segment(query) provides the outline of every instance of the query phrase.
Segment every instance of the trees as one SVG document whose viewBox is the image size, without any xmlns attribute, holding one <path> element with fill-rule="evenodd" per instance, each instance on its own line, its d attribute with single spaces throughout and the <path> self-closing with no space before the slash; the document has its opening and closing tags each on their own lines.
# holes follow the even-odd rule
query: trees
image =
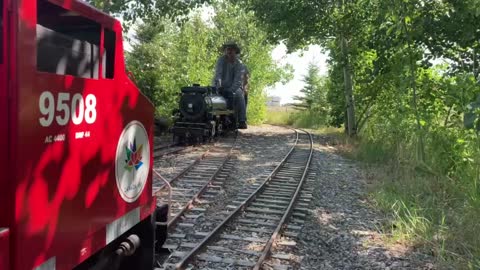
<svg viewBox="0 0 480 270">
<path fill-rule="evenodd" d="M 305 83 L 304 88 L 300 90 L 303 95 L 301 96 L 295 96 L 294 99 L 301 102 L 293 105 L 300 111 L 293 116 L 294 124 L 307 127 L 319 127 L 327 124 L 327 120 L 329 112 L 329 105 L 327 101 L 327 92 L 328 90 L 327 85 L 328 81 L 327 78 L 320 76 L 318 67 L 314 63 L 310 63 L 306 74 L 303 79 Z"/>
<path fill-rule="evenodd" d="M 268 31 L 270 40 L 277 42 L 283 39 L 290 50 L 304 47 L 309 44 L 317 43 L 327 47 L 332 44 L 341 49 L 337 55 L 337 63 L 341 66 L 343 74 L 343 85 L 345 98 L 346 118 L 346 126 L 348 134 L 352 136 L 356 134 L 355 106 L 353 90 L 351 58 L 355 55 L 360 38 L 365 30 L 362 22 L 369 10 L 363 9 L 360 4 L 364 1 L 326 0 L 276 0 L 272 1 L 252 0 L 245 0 L 246 4 L 252 9 Z"/>
<path fill-rule="evenodd" d="M 243 58 L 252 72 L 252 102 L 249 107 L 249 120 L 259 120 L 264 112 L 262 88 L 289 77 L 270 60 L 271 43 L 283 41 L 291 51 L 313 43 L 322 45 L 330 54 L 328 80 L 322 82 L 322 88 L 328 89 L 327 96 L 314 96 L 319 93 L 313 69 L 305 92 L 304 106 L 311 111 L 325 109 L 317 106 L 327 100 L 330 124 L 337 126 L 345 125 L 349 134 L 359 133 L 370 160 L 391 162 L 395 171 L 382 194 L 388 194 L 386 205 L 407 207 L 400 228 L 408 227 L 408 235 L 420 235 L 446 259 L 452 259 L 473 269 L 480 268 L 480 223 L 480 137 L 477 131 L 464 128 L 463 118 L 469 104 L 480 96 L 480 0 L 425 0 L 421 1 L 401 0 L 241 0 L 253 13 L 245 11 L 227 1 L 215 3 L 217 14 L 211 24 L 206 24 L 197 17 L 180 26 L 171 22 L 172 15 L 184 15 L 188 9 L 210 0 L 131 2 L 126 6 L 114 6 L 124 2 L 113 0 L 104 9 L 126 13 L 125 18 L 132 21 L 139 14 L 147 17 L 145 26 L 139 34 L 140 43 L 128 58 L 129 66 L 133 68 L 143 90 L 156 101 L 159 113 L 166 114 L 175 104 L 175 96 L 180 86 L 195 81 L 206 82 L 213 69 L 213 62 L 218 54 L 213 52 L 228 36 L 243 42 Z M 410 226 L 415 221 L 425 222 L 421 232 Z M 168 20 L 152 20 L 152 15 L 167 14 Z M 258 29 L 253 17 L 262 23 L 262 29 Z M 104 0 L 94 0 L 97 4 L 106 5 Z M 397 216 L 402 219 L 402 211 L 396 211 Z"/>
<path fill-rule="evenodd" d="M 168 117 L 177 105 L 177 97 L 181 87 L 195 83 L 203 85 L 210 85 L 214 70 L 214 64 L 221 53 L 220 49 L 222 44 L 228 39 L 238 40 L 242 48 L 241 60 L 247 65 L 251 74 L 249 95 L 248 116 L 249 123 L 258 123 L 262 121 L 265 115 L 265 96 L 264 89 L 280 81 L 284 81 L 291 77 L 291 73 L 276 65 L 269 54 L 274 47 L 265 42 L 266 36 L 265 32 L 257 27 L 254 21 L 253 14 L 244 10 L 239 6 L 224 2 L 213 5 L 216 14 L 209 23 L 203 21 L 199 13 L 192 15 L 190 19 L 180 26 L 165 19 L 161 21 L 147 23 L 140 27 L 137 35 L 139 43 L 133 46 L 133 52 L 126 57 L 128 66 L 136 76 L 140 88 L 156 105 L 158 114 Z"/>
<path fill-rule="evenodd" d="M 308 110 L 325 116 L 328 112 L 328 105 L 326 96 L 327 96 L 326 82 L 327 82 L 326 78 L 320 76 L 319 72 L 319 68 L 314 63 L 310 63 L 307 71 L 307 75 L 304 76 L 303 80 L 305 84 L 304 88 L 299 91 L 304 95 L 302 96 L 297 96 L 293 98 L 296 100 L 301 102 L 295 105 L 298 109 Z"/>
<path fill-rule="evenodd" d="M 399 201 L 404 203 L 406 213 L 413 213 L 412 208 L 420 214 L 419 219 L 425 220 L 425 230 L 420 232 L 408 226 L 409 233 L 418 234 L 445 259 L 453 260 L 463 268 L 480 268 L 480 236 L 474 232 L 480 230 L 478 222 L 480 218 L 480 134 L 474 130 L 464 128 L 463 116 L 468 110 L 468 105 L 480 96 L 480 0 L 426 0 L 422 1 L 396 0 L 387 1 L 379 0 L 275 0 L 266 2 L 259 0 L 245 0 L 269 32 L 270 40 L 283 41 L 293 50 L 315 42 L 329 50 L 328 100 L 330 107 L 330 122 L 335 125 L 351 126 L 353 117 L 367 156 L 372 160 L 392 163 L 395 173 L 392 177 L 395 181 L 384 181 L 388 188 L 382 191 L 390 197 L 386 204 L 397 206 Z M 346 112 L 346 105 L 353 104 L 349 97 L 355 97 L 355 115 Z M 411 217 L 400 214 L 400 222 L 406 225 Z"/>
<path fill-rule="evenodd" d="M 210 29 L 204 24 L 199 16 L 195 17 L 181 28 L 166 20 L 162 21 L 162 31 L 156 30 L 156 25 L 146 24 L 139 29 L 140 43 L 133 46 L 133 51 L 127 55 L 127 66 L 134 74 L 140 90 L 150 98 L 157 108 L 157 114 L 168 117 L 177 105 L 177 100 L 181 87 L 197 83 L 204 85 L 208 84 L 210 79 L 207 75 L 214 62 L 215 52 L 206 48 L 211 42 L 209 37 Z"/>
<path fill-rule="evenodd" d="M 472 1 L 409 1 L 397 0 L 387 1 L 369 1 L 370 19 L 365 21 L 367 32 L 363 37 L 366 41 L 352 62 L 355 67 L 355 92 L 360 110 L 367 109 L 368 118 L 362 131 L 363 141 L 375 146 L 375 155 L 383 160 L 391 160 L 400 176 L 392 185 L 399 194 L 388 194 L 418 209 L 430 209 L 423 212 L 421 217 L 427 219 L 427 231 L 419 233 L 434 244 L 433 248 L 447 250 L 446 254 L 442 254 L 444 259 L 455 260 L 458 265 L 469 264 L 474 269 L 480 262 L 474 258 L 480 254 L 479 238 L 470 228 L 479 229 L 478 225 L 472 225 L 472 218 L 478 219 L 479 181 L 478 167 L 480 162 L 479 134 L 463 128 L 462 118 L 466 105 L 478 95 L 480 88 L 475 79 L 478 40 L 479 14 L 475 15 Z M 444 226 L 449 227 L 442 240 L 432 239 L 428 235 L 437 235 L 443 230 Z M 441 64 L 437 64 L 442 59 L 448 60 Z M 372 61 L 368 61 L 370 52 Z"/>
<path fill-rule="evenodd" d="M 85 0 L 88 2 L 98 8 L 106 12 L 122 18 L 127 28 L 139 20 L 154 22 L 163 18 L 168 18 L 173 21 L 181 20 L 185 21 L 187 16 L 191 10 L 203 4 L 207 4 L 211 2 L 211 0 L 186 0 L 182 1 L 172 0 L 141 0 L 137 1 L 129 0 Z"/>
</svg>

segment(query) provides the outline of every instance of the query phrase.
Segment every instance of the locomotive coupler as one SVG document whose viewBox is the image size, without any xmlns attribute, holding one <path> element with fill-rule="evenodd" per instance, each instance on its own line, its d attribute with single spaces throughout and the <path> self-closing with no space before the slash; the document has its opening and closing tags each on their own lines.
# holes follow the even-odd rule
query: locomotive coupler
<svg viewBox="0 0 480 270">
<path fill-rule="evenodd" d="M 133 234 L 132 234 L 123 242 L 122 242 L 118 248 L 115 253 L 120 256 L 130 256 L 134 254 L 136 250 L 140 245 L 140 239 L 137 235 Z"/>
</svg>

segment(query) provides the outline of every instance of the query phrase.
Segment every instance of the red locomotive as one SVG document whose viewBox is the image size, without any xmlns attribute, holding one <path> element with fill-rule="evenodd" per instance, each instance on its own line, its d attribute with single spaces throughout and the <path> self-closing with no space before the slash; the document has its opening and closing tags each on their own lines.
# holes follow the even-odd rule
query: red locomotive
<svg viewBox="0 0 480 270">
<path fill-rule="evenodd" d="M 152 194 L 153 136 L 154 107 L 129 79 L 126 73 L 123 52 L 121 23 L 80 0 L 0 0 L 0 148 L 3 153 L 0 158 L 0 270 L 133 269 L 152 269 L 155 245 L 155 223 L 165 218 L 166 206 L 158 207 Z"/>
</svg>

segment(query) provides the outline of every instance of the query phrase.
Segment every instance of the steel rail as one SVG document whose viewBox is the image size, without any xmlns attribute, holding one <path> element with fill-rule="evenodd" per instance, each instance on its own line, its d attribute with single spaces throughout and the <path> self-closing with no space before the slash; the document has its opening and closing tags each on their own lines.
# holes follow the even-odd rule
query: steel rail
<svg viewBox="0 0 480 270">
<path fill-rule="evenodd" d="M 155 147 L 154 146 L 154 151 L 162 150 L 174 147 L 179 145 L 179 143 L 171 143 L 167 145 L 162 145 Z"/>
<path fill-rule="evenodd" d="M 165 156 L 174 154 L 187 150 L 187 149 L 193 151 L 194 149 L 194 147 L 180 147 L 180 145 L 178 149 L 174 149 L 163 153 L 156 153 L 158 154 L 154 155 L 154 158 L 159 158 Z M 157 151 L 160 149 L 156 149 L 153 151 Z M 167 148 L 169 147 L 165 148 L 163 149 L 169 149 Z"/>
<path fill-rule="evenodd" d="M 175 215 L 176 216 L 169 221 L 168 222 L 167 227 L 169 228 L 174 225 L 179 218 L 183 215 L 186 210 L 190 208 L 198 198 L 200 198 L 207 189 L 208 187 L 218 175 L 225 166 L 227 162 L 231 159 L 233 150 L 235 147 L 237 143 L 237 137 L 235 137 L 235 140 L 233 144 L 225 158 L 222 163 L 208 180 L 200 189 L 182 208 L 179 213 Z"/>
<path fill-rule="evenodd" d="M 182 148 L 172 150 L 165 153 L 161 153 L 153 156 L 155 157 L 153 158 L 158 158 L 164 156 L 174 154 L 190 148 L 190 150 L 194 149 L 194 146 L 183 146 L 185 147 L 180 147 Z M 181 146 L 181 143 L 177 142 L 175 143 L 171 143 L 167 145 L 161 145 L 153 148 L 154 152 L 156 151 L 160 151 L 171 148 L 179 146 Z M 206 144 L 210 144 L 212 142 L 210 142 Z M 238 135 L 237 133 L 236 136 Z"/>
<path fill-rule="evenodd" d="M 264 190 L 267 185 L 273 178 L 282 167 L 291 155 L 298 144 L 299 136 L 298 132 L 294 129 L 296 137 L 295 143 L 287 154 L 280 163 L 270 174 L 258 188 L 243 202 L 231 213 L 218 225 L 214 229 L 194 248 L 175 265 L 175 269 L 184 269 L 187 262 L 194 256 L 215 236 L 219 233 L 226 223 L 227 223 L 242 212 L 240 211 L 245 208 L 247 204 L 253 201 L 262 190 Z"/>
<path fill-rule="evenodd" d="M 261 267 L 270 254 L 271 247 L 276 239 L 283 229 L 283 228 L 290 216 L 292 212 L 294 206 L 297 201 L 309 170 L 313 154 L 313 140 L 312 136 L 308 131 L 302 130 L 304 132 L 309 136 L 310 142 L 310 150 L 309 157 L 304 170 L 302 177 L 294 195 L 286 211 L 276 229 L 267 243 L 261 255 L 253 269 L 254 270 L 260 270 Z"/>
<path fill-rule="evenodd" d="M 207 157 L 210 151 L 213 146 L 212 146 L 206 150 L 202 155 L 195 159 L 195 161 L 186 168 L 179 173 L 171 179 L 167 181 L 171 184 L 181 178 L 190 171 L 203 160 Z M 160 193 L 165 187 L 166 189 L 166 185 L 164 184 L 159 188 L 155 194 L 155 196 L 160 196 Z"/>
<path fill-rule="evenodd" d="M 168 192 L 167 213 L 167 221 L 170 214 L 170 210 L 171 212 L 170 206 L 172 202 L 172 188 L 169 181 L 164 178 L 159 172 L 154 169 L 153 168 L 152 172 L 163 181 L 168 188 Z M 157 204 L 158 201 L 158 197 L 156 196 L 154 196 Z M 157 222 L 157 225 L 164 225 L 160 222 Z"/>
<path fill-rule="evenodd" d="M 215 146 L 216 142 L 215 143 L 209 146 L 209 147 L 202 155 L 195 159 L 195 161 L 171 179 L 169 181 L 170 185 L 171 184 L 179 179 L 192 170 L 199 163 L 206 158 L 211 151 Z M 234 140 L 235 140 L 230 151 L 236 146 L 237 141 L 238 137 L 236 133 Z M 162 185 L 157 191 L 155 194 L 156 195 L 166 187 L 165 185 Z"/>
</svg>

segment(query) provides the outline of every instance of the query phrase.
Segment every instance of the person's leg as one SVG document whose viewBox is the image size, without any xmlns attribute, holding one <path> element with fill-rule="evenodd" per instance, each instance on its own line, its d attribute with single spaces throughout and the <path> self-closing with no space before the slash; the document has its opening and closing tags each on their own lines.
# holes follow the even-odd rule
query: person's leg
<svg viewBox="0 0 480 270">
<path fill-rule="evenodd" d="M 236 105 L 234 98 L 234 94 L 232 92 L 224 91 L 220 94 L 226 99 L 227 103 L 227 108 L 230 109 L 234 109 L 234 108 Z"/>
<path fill-rule="evenodd" d="M 246 94 L 245 97 L 245 112 L 246 118 L 245 116 L 246 121 L 248 121 L 247 117 L 247 113 L 248 99 L 248 94 Z"/>
<path fill-rule="evenodd" d="M 246 121 L 246 114 L 245 99 L 242 91 L 240 89 L 236 91 L 235 99 L 236 107 L 236 108 L 238 111 L 238 119 L 241 127 Z M 246 129 L 246 124 L 245 127 Z"/>
</svg>

